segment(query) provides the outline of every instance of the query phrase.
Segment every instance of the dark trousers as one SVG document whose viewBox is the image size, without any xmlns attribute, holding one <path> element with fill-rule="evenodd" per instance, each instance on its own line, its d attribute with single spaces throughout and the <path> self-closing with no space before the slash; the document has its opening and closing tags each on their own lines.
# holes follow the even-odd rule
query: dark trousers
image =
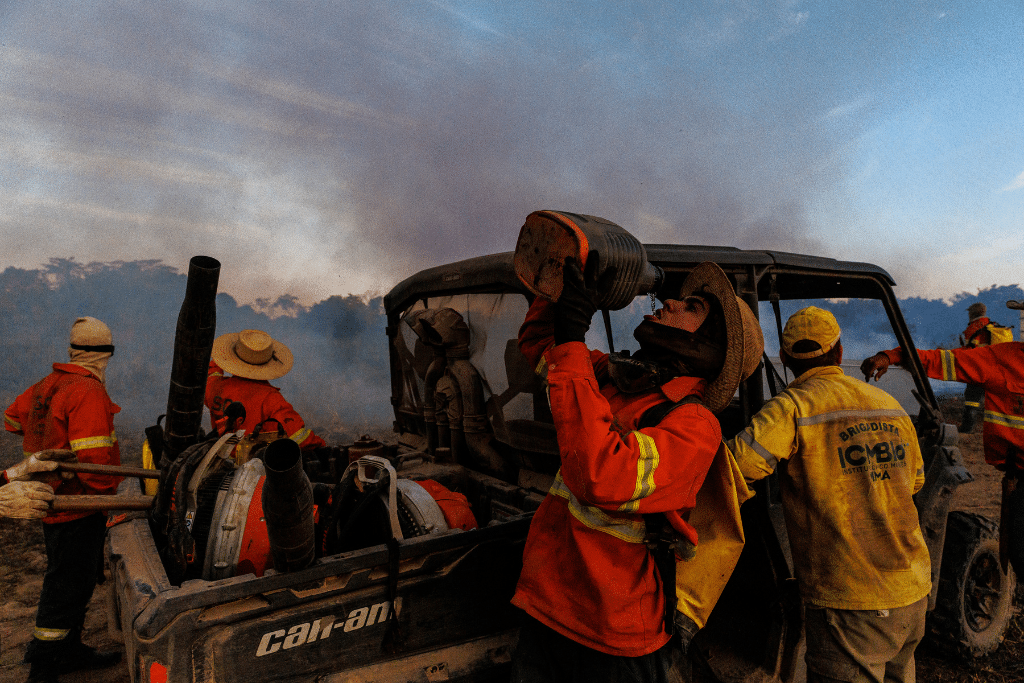
<svg viewBox="0 0 1024 683">
<path fill-rule="evenodd" d="M 35 636 L 27 647 L 25 661 L 32 661 L 37 658 L 53 656 L 65 648 L 79 642 L 87 608 L 99 576 L 106 530 L 106 515 L 97 513 L 73 521 L 44 525 L 44 537 L 48 563 L 44 578 L 37 612 Z"/>
<path fill-rule="evenodd" d="M 983 420 L 984 412 L 984 402 L 985 390 L 983 386 L 974 384 L 969 384 L 965 387 L 964 398 L 965 404 L 959 431 L 962 433 L 968 433 L 972 432 L 976 425 Z"/>
<path fill-rule="evenodd" d="M 524 614 L 517 645 L 513 655 L 511 683 L 675 683 L 683 679 L 674 664 L 673 641 L 651 654 L 638 657 L 627 657 L 611 655 L 589 648 L 566 637 Z"/>
</svg>

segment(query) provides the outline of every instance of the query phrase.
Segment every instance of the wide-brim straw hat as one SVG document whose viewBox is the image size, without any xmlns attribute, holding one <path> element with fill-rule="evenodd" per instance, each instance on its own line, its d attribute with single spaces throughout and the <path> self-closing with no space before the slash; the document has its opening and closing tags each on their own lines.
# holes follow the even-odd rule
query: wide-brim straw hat
<svg viewBox="0 0 1024 683">
<path fill-rule="evenodd" d="M 728 277 L 721 267 L 711 261 L 700 264 L 688 275 L 681 288 L 679 300 L 691 295 L 711 296 L 719 302 L 725 322 L 726 338 L 726 348 L 722 369 L 716 378 L 709 381 L 703 402 L 712 412 L 716 413 L 727 407 L 742 380 L 750 376 L 757 368 L 763 354 L 764 343 L 763 334 L 755 315 L 744 301 L 738 297 Z"/>
<path fill-rule="evenodd" d="M 261 330 L 244 330 L 240 332 L 221 335 L 215 339 L 211 355 L 213 359 L 221 368 L 235 376 L 259 380 L 268 380 L 282 377 L 291 370 L 294 360 L 291 351 L 282 343 Z"/>
</svg>

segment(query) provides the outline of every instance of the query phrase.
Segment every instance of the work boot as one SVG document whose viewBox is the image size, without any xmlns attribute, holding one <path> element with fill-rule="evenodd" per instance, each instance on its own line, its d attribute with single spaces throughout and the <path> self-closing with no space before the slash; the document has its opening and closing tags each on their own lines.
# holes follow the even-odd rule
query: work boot
<svg viewBox="0 0 1024 683">
<path fill-rule="evenodd" d="M 108 667 L 120 662 L 123 654 L 119 651 L 111 651 L 101 652 L 78 641 L 70 646 L 67 652 L 63 654 L 59 665 L 61 673 L 68 673 L 73 671 L 99 669 Z"/>
<path fill-rule="evenodd" d="M 31 663 L 30 670 L 26 683 L 59 683 L 59 674 L 56 661 L 51 660 L 47 661 L 34 661 Z"/>
</svg>

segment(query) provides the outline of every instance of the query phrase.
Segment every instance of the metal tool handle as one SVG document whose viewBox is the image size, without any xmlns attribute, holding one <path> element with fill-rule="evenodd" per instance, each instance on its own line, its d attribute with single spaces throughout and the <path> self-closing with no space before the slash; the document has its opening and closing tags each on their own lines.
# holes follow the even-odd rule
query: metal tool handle
<svg viewBox="0 0 1024 683">
<path fill-rule="evenodd" d="M 156 479 L 160 478 L 160 471 L 156 470 L 134 467 L 107 465 L 91 463 L 71 462 L 61 462 L 58 467 L 58 471 L 107 475 Z"/>
<path fill-rule="evenodd" d="M 153 504 L 154 496 L 117 496 L 95 495 L 58 495 L 51 501 L 51 511 L 96 511 L 119 510 L 148 510 Z"/>
</svg>

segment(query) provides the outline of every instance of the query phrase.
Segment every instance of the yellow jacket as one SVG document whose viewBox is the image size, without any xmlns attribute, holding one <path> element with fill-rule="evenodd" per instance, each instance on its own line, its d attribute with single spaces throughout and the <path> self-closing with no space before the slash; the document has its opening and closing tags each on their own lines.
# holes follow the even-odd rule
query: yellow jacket
<svg viewBox="0 0 1024 683">
<path fill-rule="evenodd" d="M 780 460 L 789 459 L 787 470 L 780 483 L 789 539 L 802 596 L 807 603 L 822 607 L 858 610 L 887 609 L 910 605 L 930 592 L 930 562 L 912 497 L 924 484 L 923 461 L 912 422 L 899 403 L 884 391 L 848 376 L 837 366 L 811 369 L 794 380 L 789 387 L 763 406 L 749 426 L 728 444 L 748 482 L 772 474 Z"/>
</svg>

